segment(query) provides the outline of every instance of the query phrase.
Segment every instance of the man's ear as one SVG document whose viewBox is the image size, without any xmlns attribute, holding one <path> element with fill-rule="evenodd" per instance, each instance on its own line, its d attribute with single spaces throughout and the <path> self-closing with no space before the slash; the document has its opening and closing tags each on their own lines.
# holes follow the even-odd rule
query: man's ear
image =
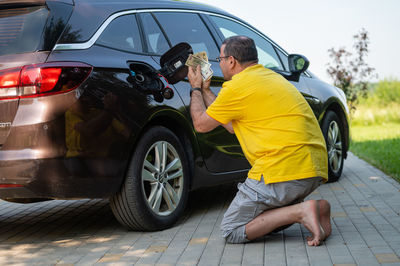
<svg viewBox="0 0 400 266">
<path fill-rule="evenodd" d="M 231 69 L 234 69 L 236 66 L 237 62 L 233 57 L 229 57 L 229 65 Z"/>
</svg>

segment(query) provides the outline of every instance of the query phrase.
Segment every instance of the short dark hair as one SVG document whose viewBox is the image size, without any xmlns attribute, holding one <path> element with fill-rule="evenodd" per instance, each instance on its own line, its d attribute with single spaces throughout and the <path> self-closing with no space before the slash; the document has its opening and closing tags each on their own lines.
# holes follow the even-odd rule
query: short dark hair
<svg viewBox="0 0 400 266">
<path fill-rule="evenodd" d="M 258 62 L 258 55 L 254 40 L 246 36 L 233 36 L 224 40 L 223 45 L 225 44 L 224 52 L 226 56 L 232 56 L 241 64 L 249 62 Z"/>
</svg>

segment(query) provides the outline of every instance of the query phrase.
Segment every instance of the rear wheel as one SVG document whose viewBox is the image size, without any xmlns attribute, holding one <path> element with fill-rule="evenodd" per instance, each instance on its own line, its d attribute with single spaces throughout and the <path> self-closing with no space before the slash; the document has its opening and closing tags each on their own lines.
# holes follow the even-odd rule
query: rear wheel
<svg viewBox="0 0 400 266">
<path fill-rule="evenodd" d="M 189 173 L 187 158 L 181 143 L 173 132 L 163 127 L 157 126 L 149 129 L 139 141 L 131 160 L 125 181 L 119 193 L 112 198 L 110 202 L 113 213 L 120 223 L 130 229 L 137 230 L 146 230 L 151 231 L 164 229 L 173 225 L 183 212 L 187 201 Z"/>
<path fill-rule="evenodd" d="M 343 156 L 344 146 L 344 131 L 343 124 L 337 115 L 332 111 L 327 111 L 325 118 L 322 125 L 322 130 L 326 143 L 328 155 L 328 182 L 334 182 L 338 180 L 342 174 L 344 158 Z"/>
</svg>

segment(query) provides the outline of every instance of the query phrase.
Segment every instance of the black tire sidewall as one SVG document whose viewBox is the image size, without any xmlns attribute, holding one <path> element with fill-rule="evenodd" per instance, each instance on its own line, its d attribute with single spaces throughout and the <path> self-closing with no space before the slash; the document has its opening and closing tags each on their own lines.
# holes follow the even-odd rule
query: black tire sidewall
<svg viewBox="0 0 400 266">
<path fill-rule="evenodd" d="M 169 227 L 176 222 L 183 212 L 187 202 L 189 187 L 189 168 L 186 154 L 181 143 L 175 134 L 167 128 L 159 126 L 156 126 L 151 128 L 146 132 L 138 143 L 131 161 L 126 178 L 125 184 L 125 188 L 132 192 L 127 194 L 133 202 L 136 202 L 137 208 L 141 213 L 140 214 L 142 222 L 141 223 L 146 230 L 161 230 Z M 180 201 L 177 207 L 170 215 L 162 216 L 155 214 L 151 209 L 146 200 L 142 185 L 142 176 L 141 174 L 145 157 L 151 146 L 158 141 L 166 141 L 174 147 L 180 158 L 183 170 L 183 189 Z"/>
<path fill-rule="evenodd" d="M 322 125 L 322 129 L 323 135 L 325 139 L 327 150 L 327 152 L 329 148 L 328 143 L 328 134 L 329 126 L 332 121 L 335 121 L 338 125 L 340 133 L 341 140 L 342 146 L 342 151 L 343 153 L 344 147 L 343 148 L 344 140 L 344 130 L 342 121 L 339 118 L 335 112 L 331 111 L 327 111 Z M 331 168 L 329 162 L 329 153 L 328 156 L 328 182 L 333 182 L 337 181 L 340 177 L 343 169 L 344 158 L 342 153 L 339 170 L 335 173 Z"/>
</svg>

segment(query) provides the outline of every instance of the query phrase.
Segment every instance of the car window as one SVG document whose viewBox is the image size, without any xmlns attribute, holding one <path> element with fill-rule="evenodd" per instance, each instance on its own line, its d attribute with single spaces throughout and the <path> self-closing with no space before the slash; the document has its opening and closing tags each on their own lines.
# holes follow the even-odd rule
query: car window
<svg viewBox="0 0 400 266">
<path fill-rule="evenodd" d="M 135 15 L 124 15 L 126 16 L 121 16 L 113 20 L 102 33 L 96 43 L 104 46 L 125 51 L 132 52 L 142 52 L 142 45 Z"/>
<path fill-rule="evenodd" d="M 161 26 L 166 33 L 172 45 L 182 42 L 186 42 L 190 44 L 193 49 L 194 53 L 198 52 L 203 51 L 207 52 L 209 58 L 216 58 L 219 54 L 217 46 L 214 40 L 210 34 L 208 30 L 202 21 L 198 14 L 189 13 L 171 12 L 162 12 L 158 13 L 154 13 Z"/>
<path fill-rule="evenodd" d="M 170 47 L 164 35 L 156 22 L 153 17 L 150 13 L 141 13 L 140 16 L 143 27 L 144 35 L 145 41 L 146 39 L 147 50 L 148 52 L 160 55 L 166 52 Z"/>
<path fill-rule="evenodd" d="M 231 20 L 215 16 L 210 16 L 217 26 L 225 38 L 237 35 L 242 35 L 247 36 L 251 38 L 255 41 L 257 49 L 259 59 L 259 63 L 263 65 L 268 68 L 275 69 L 283 70 L 284 69 L 272 45 L 272 44 L 255 32 L 244 26 L 238 23 Z"/>
<path fill-rule="evenodd" d="M 37 51 L 40 42 L 42 34 L 49 12 L 45 7 L 26 7 L 28 8 L 0 9 L 0 55 L 30 52 Z"/>
<path fill-rule="evenodd" d="M 282 63 L 284 64 L 285 70 L 289 71 L 288 59 L 287 55 L 286 55 L 281 51 L 278 49 L 276 49 L 277 52 L 280 58 Z"/>
</svg>

